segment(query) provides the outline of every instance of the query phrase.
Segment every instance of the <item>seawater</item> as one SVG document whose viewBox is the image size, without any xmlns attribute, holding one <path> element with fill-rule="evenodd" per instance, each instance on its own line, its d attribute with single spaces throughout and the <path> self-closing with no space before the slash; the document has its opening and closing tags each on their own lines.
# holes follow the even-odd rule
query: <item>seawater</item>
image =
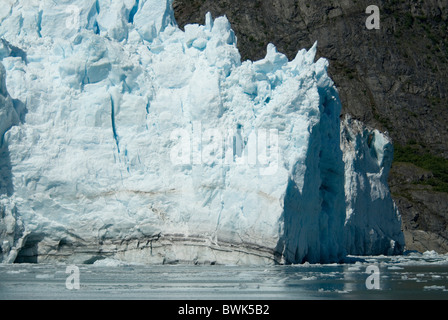
<svg viewBox="0 0 448 320">
<path fill-rule="evenodd" d="M 184 300 L 262 300 L 375 299 L 448 299 L 448 255 L 439 255 L 433 252 L 423 254 L 417 253 L 392 257 L 379 256 L 369 257 L 350 257 L 350 263 L 338 264 L 308 264 L 281 266 L 179 265 L 147 265 L 129 264 L 109 259 L 98 261 L 92 265 L 76 265 L 79 272 L 79 289 L 68 289 L 67 280 L 70 275 L 66 264 L 18 264 L 0 265 L 0 300 L 31 299 L 83 299 Z M 375 266 L 379 276 L 373 280 L 373 274 L 367 272 L 369 266 Z M 376 289 L 369 289 L 367 284 L 377 280 Z"/>
</svg>

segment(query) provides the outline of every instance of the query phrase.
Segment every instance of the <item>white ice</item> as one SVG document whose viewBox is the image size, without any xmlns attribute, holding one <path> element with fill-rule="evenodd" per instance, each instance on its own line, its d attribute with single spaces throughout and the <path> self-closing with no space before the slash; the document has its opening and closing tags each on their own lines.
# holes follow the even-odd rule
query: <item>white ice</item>
<svg viewBox="0 0 448 320">
<path fill-rule="evenodd" d="M 315 60 L 317 45 L 300 51 L 291 62 L 270 43 L 265 58 L 259 61 L 241 61 L 236 37 L 226 17 L 206 16 L 205 25 L 188 24 L 183 31 L 177 27 L 170 0 L 116 0 L 43 1 L 7 0 L 0 8 L 0 57 L 4 68 L 0 69 L 1 196 L 0 236 L 3 242 L 1 257 L 4 262 L 63 262 L 91 263 L 104 258 L 146 263 L 167 263 L 178 262 L 248 264 L 271 263 L 338 262 L 347 254 L 385 254 L 400 253 L 404 245 L 399 216 L 387 189 L 387 178 L 392 152 L 388 138 L 377 131 L 339 120 L 341 108 L 337 90 L 327 73 L 328 60 Z"/>
</svg>

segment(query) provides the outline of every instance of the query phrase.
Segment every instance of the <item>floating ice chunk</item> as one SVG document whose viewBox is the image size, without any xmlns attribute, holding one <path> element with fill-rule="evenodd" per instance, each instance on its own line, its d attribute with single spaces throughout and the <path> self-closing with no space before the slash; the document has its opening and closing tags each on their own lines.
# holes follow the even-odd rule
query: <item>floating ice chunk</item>
<svg viewBox="0 0 448 320">
<path fill-rule="evenodd" d="M 93 264 L 94 266 L 99 267 L 112 267 L 125 266 L 130 264 L 128 263 L 117 259 L 105 258 L 106 259 L 102 259 L 96 260 Z"/>
<path fill-rule="evenodd" d="M 438 255 L 438 253 L 434 250 L 429 250 L 431 251 L 427 251 L 423 252 L 423 256 L 426 257 L 437 257 Z"/>
<path fill-rule="evenodd" d="M 445 286 L 432 285 L 430 286 L 425 286 L 422 288 L 426 291 L 427 290 L 437 290 L 448 291 Z"/>
</svg>

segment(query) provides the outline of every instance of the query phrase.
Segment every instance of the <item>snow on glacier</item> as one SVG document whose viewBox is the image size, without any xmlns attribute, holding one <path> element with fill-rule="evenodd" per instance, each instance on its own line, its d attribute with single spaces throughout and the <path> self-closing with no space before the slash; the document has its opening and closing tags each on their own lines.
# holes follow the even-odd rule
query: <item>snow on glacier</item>
<svg viewBox="0 0 448 320">
<path fill-rule="evenodd" d="M 145 0 L 8 1 L 0 9 L 0 57 L 3 65 L 0 97 L 1 171 L 1 207 L 0 230 L 3 262 L 58 262 L 89 263 L 106 258 L 145 263 L 193 262 L 199 263 L 287 263 L 340 261 L 347 253 L 360 254 L 400 253 L 404 245 L 399 217 L 387 188 L 388 161 L 382 161 L 388 140 L 380 132 L 374 132 L 373 146 L 362 142 L 364 133 L 339 120 L 341 107 L 337 91 L 327 73 L 328 61 L 322 58 L 315 62 L 316 44 L 310 49 L 300 51 L 291 62 L 270 43 L 264 60 L 242 62 L 236 44 L 236 36 L 226 18 L 206 16 L 205 25 L 189 24 L 183 32 L 176 26 L 171 1 Z"/>
</svg>

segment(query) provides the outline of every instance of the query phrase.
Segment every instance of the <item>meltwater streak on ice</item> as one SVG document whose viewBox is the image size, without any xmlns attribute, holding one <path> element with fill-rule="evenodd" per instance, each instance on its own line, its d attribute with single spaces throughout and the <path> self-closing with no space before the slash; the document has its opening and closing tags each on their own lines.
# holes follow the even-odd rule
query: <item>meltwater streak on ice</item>
<svg viewBox="0 0 448 320">
<path fill-rule="evenodd" d="M 260 264 L 340 261 L 347 254 L 396 254 L 402 252 L 404 244 L 399 214 L 390 197 L 387 178 L 393 152 L 390 141 L 385 135 L 354 120 L 339 118 L 341 107 L 337 91 L 327 73 L 328 60 L 315 60 L 317 44 L 308 50 L 301 50 L 291 62 L 270 43 L 265 59 L 242 62 L 236 44 L 236 37 L 225 17 L 213 18 L 208 13 L 205 25 L 187 25 L 184 32 L 177 27 L 170 0 L 111 1 L 97 0 L 61 1 L 8 1 L 0 5 L 0 57 L 4 68 L 0 68 L 0 132 L 2 136 L 0 166 L 0 235 L 2 242 L 1 261 L 6 262 L 39 262 L 90 263 L 107 257 L 142 263 L 194 262 L 201 263 Z M 193 123 L 201 123 L 203 130 L 216 129 L 221 132 L 238 131 L 238 147 L 232 155 L 236 163 L 248 150 L 246 143 L 254 132 L 274 130 L 278 133 L 279 157 L 257 165 L 223 165 L 221 152 L 210 152 L 207 163 L 192 160 L 191 164 L 173 165 L 169 156 L 178 141 L 171 139 L 172 132 L 180 128 L 195 134 Z M 270 176 L 259 172 L 271 166 L 277 167 Z"/>
<path fill-rule="evenodd" d="M 353 263 L 345 264 L 307 264 L 287 266 L 205 266 L 181 265 L 147 266 L 135 264 L 127 264 L 121 261 L 109 259 L 98 261 L 93 265 L 79 265 L 80 280 L 79 289 L 68 290 L 66 285 L 67 273 L 65 264 L 26 264 L 0 265 L 0 299 L 137 299 L 190 300 L 207 299 L 242 300 L 246 299 L 257 300 L 343 299 L 448 299 L 448 256 L 432 253 L 418 254 L 414 253 L 406 256 L 398 257 L 373 256 L 369 257 L 351 257 Z M 379 290 L 368 290 L 366 286 L 367 268 L 372 265 L 379 267 Z"/>
</svg>

